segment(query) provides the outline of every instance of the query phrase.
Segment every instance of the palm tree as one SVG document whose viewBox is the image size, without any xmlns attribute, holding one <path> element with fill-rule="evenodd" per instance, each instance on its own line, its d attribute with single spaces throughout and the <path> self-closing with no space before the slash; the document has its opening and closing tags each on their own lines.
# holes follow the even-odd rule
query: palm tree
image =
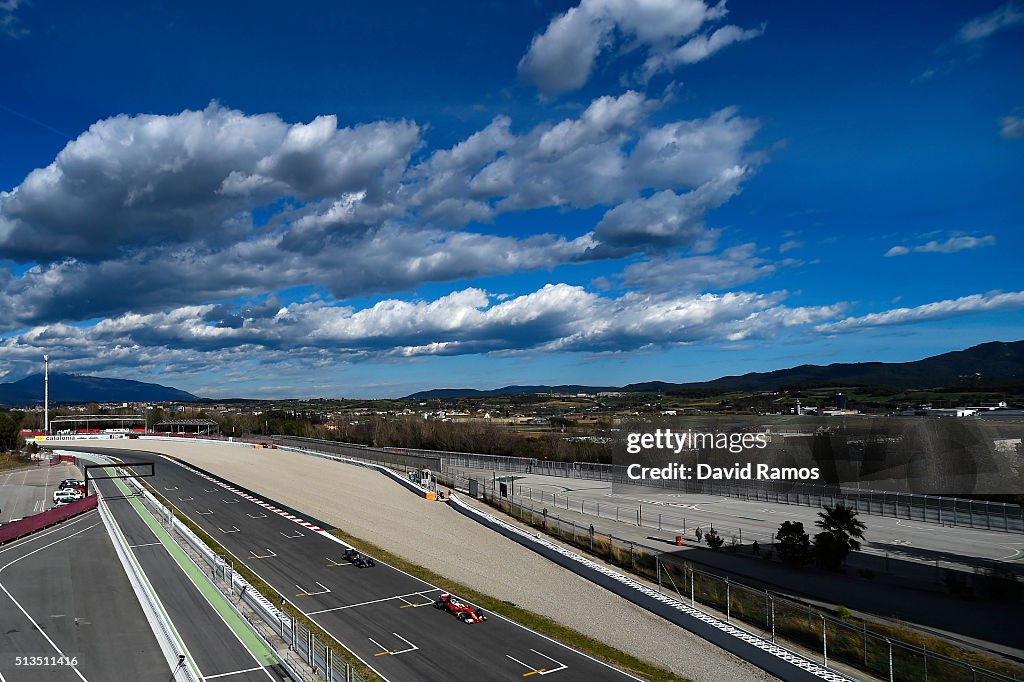
<svg viewBox="0 0 1024 682">
<path fill-rule="evenodd" d="M 864 539 L 865 524 L 857 518 L 858 514 L 857 510 L 840 503 L 833 507 L 825 506 L 824 511 L 818 513 L 819 520 L 814 523 L 826 533 L 830 534 L 835 541 L 838 563 L 844 561 L 849 552 L 859 550 L 861 546 L 860 541 Z"/>
</svg>

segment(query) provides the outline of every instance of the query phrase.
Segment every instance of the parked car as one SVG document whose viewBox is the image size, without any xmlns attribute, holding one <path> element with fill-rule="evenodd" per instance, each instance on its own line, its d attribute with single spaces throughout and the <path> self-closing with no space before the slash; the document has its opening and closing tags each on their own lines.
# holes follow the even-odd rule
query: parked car
<svg viewBox="0 0 1024 682">
<path fill-rule="evenodd" d="M 53 502 L 56 504 L 62 502 L 70 502 L 85 498 L 84 491 L 73 489 L 64 488 L 56 490 L 53 494 Z"/>
</svg>

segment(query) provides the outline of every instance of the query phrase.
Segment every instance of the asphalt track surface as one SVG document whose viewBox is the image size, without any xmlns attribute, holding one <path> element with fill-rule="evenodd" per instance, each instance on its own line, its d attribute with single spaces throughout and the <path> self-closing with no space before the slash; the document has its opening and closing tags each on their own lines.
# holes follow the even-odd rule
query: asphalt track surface
<svg viewBox="0 0 1024 682">
<path fill-rule="evenodd" d="M 175 561 L 152 529 L 112 480 L 95 482 L 135 556 L 153 587 L 203 677 L 232 682 L 283 680 L 287 679 L 257 659 L 239 639 L 202 593 L 193 580 Z M 102 679 L 130 679 L 116 676 Z"/>
<path fill-rule="evenodd" d="M 171 674 L 98 514 L 95 510 L 0 547 L 0 680 L 15 682 L 42 682 L 131 680 L 141 682 L 165 682 Z M 77 657 L 77 670 L 67 665 L 17 666 L 16 656 L 57 657 Z"/>
<path fill-rule="evenodd" d="M 243 498 L 155 453 L 83 446 L 74 448 L 112 455 L 126 461 L 155 461 L 155 477 L 145 479 L 163 496 L 299 609 L 387 680 L 394 682 L 413 680 L 520 680 L 525 677 L 555 675 L 554 682 L 636 679 L 628 675 L 490 612 L 487 622 L 469 625 L 431 606 L 441 591 L 414 577 L 381 563 L 362 570 L 342 560 L 344 545 Z"/>
<path fill-rule="evenodd" d="M 81 478 L 81 472 L 71 464 L 63 462 L 59 465 L 39 465 L 11 471 L 0 471 L 0 523 L 5 523 L 48 510 L 53 506 L 52 494 L 61 481 L 68 478 Z"/>
<path fill-rule="evenodd" d="M 620 521 L 635 524 L 638 509 L 643 506 L 644 527 L 657 527 L 659 513 L 663 531 L 683 533 L 691 533 L 697 525 L 706 530 L 712 525 L 727 540 L 741 529 L 744 544 L 769 542 L 783 521 L 800 521 L 812 536 L 815 532 L 820 508 L 740 499 L 703 494 L 675 493 L 656 488 L 533 474 L 512 474 L 497 472 L 498 477 L 515 476 L 515 494 L 552 509 L 564 508 L 568 498 L 570 510 L 580 511 L 581 502 L 586 513 L 614 519 L 617 511 Z M 909 561 L 970 570 L 997 560 L 1006 570 L 1024 575 L 1024 535 L 966 527 L 950 527 L 934 523 L 863 514 L 858 517 L 867 525 L 863 553 Z M 457 469 L 459 473 L 490 482 L 495 472 L 481 469 Z"/>
</svg>

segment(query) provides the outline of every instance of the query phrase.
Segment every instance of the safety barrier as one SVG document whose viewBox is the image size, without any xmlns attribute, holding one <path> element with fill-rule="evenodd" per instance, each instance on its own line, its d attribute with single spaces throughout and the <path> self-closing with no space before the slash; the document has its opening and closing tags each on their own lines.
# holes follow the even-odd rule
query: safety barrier
<svg viewBox="0 0 1024 682">
<path fill-rule="evenodd" d="M 6 524 L 0 527 L 0 545 L 53 525 L 95 508 L 97 504 L 97 499 L 95 495 L 90 496 L 70 503 L 64 506 L 27 517 L 23 519 Z"/>
<path fill-rule="evenodd" d="M 815 681 L 846 682 L 850 678 L 727 622 L 718 619 L 667 595 L 658 592 L 623 574 L 601 565 L 539 536 L 527 532 L 462 502 L 456 494 L 449 497 L 449 505 L 468 517 L 492 529 L 583 577 L 682 627 L 782 679 Z"/>
<path fill-rule="evenodd" d="M 480 469 L 499 472 L 531 474 L 636 485 L 697 494 L 707 494 L 750 500 L 821 508 L 841 503 L 862 513 L 924 522 L 1024 534 L 1024 507 L 1015 504 L 941 496 L 822 485 L 803 482 L 771 482 L 652 480 L 639 482 L 628 479 L 625 466 L 590 462 L 561 462 L 517 457 L 393 447 L 375 448 L 357 444 L 287 436 L 278 438 L 281 442 L 294 447 L 333 452 L 347 449 L 356 456 L 391 465 L 401 465 L 400 458 L 415 462 L 432 462 L 434 471 L 448 472 L 454 469 Z"/>
<path fill-rule="evenodd" d="M 137 495 L 166 527 L 185 540 L 188 546 L 207 566 L 214 579 L 214 585 L 225 594 L 235 596 L 253 611 L 262 623 L 250 619 L 235 606 L 231 599 L 226 600 L 231 606 L 269 646 L 270 637 L 280 638 L 288 645 L 291 653 L 279 657 L 288 674 L 297 680 L 304 680 L 311 676 L 331 682 L 367 682 L 358 672 L 344 660 L 333 655 L 333 651 L 300 622 L 275 607 L 269 600 L 233 569 L 232 564 L 209 548 L 186 524 L 176 517 L 171 509 L 165 506 L 146 488 L 135 480 L 129 479 L 128 483 Z M 303 664 L 309 667 L 309 674 L 303 668 Z"/>
<path fill-rule="evenodd" d="M 353 458 L 310 451 L 303 449 L 283 446 L 279 449 L 296 452 L 306 455 L 311 455 L 321 458 L 350 464 L 379 471 L 418 495 L 428 500 L 436 500 L 436 493 L 416 483 L 387 467 L 382 465 Z"/>
<path fill-rule="evenodd" d="M 99 505 L 100 515 L 118 557 L 124 569 L 163 654 L 172 672 L 171 679 L 183 682 L 200 682 L 203 678 L 180 638 L 173 624 L 167 615 L 141 567 L 130 550 L 127 540 L 104 503 Z"/>
<path fill-rule="evenodd" d="M 605 562 L 646 578 L 676 593 L 682 601 L 699 608 L 703 605 L 726 617 L 727 622 L 738 623 L 773 642 L 782 641 L 806 651 L 818 651 L 832 662 L 850 666 L 879 678 L 902 682 L 933 681 L 1013 682 L 1021 679 L 1022 668 L 1009 661 L 1001 663 L 994 658 L 983 662 L 966 653 L 962 660 L 935 650 L 910 633 L 932 636 L 905 623 L 901 627 L 903 640 L 890 631 L 877 631 L 864 620 L 838 617 L 814 603 L 799 601 L 790 596 L 748 586 L 729 577 L 703 571 L 674 553 L 598 531 L 574 518 L 562 518 L 556 509 L 536 508 L 525 500 L 519 503 L 503 497 L 482 483 L 484 501 L 532 527 L 601 558 Z"/>
</svg>

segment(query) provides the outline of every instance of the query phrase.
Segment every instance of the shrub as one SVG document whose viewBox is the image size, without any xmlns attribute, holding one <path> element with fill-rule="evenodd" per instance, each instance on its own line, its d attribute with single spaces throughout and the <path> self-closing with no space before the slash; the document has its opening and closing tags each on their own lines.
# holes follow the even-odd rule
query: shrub
<svg viewBox="0 0 1024 682">
<path fill-rule="evenodd" d="M 786 564 L 799 567 L 806 562 L 810 548 L 809 536 L 804 530 L 803 524 L 799 522 L 786 521 L 781 524 L 776 536 L 776 543 L 780 558 Z"/>
</svg>

